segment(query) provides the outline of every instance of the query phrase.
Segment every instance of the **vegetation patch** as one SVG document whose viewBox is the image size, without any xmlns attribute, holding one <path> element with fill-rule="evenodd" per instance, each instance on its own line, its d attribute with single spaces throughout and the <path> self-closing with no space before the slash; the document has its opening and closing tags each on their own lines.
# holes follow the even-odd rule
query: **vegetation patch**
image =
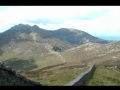
<svg viewBox="0 0 120 90">
<path fill-rule="evenodd" d="M 100 67 L 96 67 L 95 72 L 94 70 L 93 74 L 89 80 L 85 82 L 85 86 L 116 86 L 120 85 L 120 69 L 107 67 L 103 66 L 98 66 Z"/>
<path fill-rule="evenodd" d="M 87 66 L 83 68 L 69 69 L 62 69 L 50 70 L 46 71 L 38 72 L 35 73 L 35 70 L 33 74 L 32 72 L 31 74 L 32 70 L 29 74 L 29 72 L 23 73 L 23 75 L 32 80 L 39 82 L 44 85 L 51 86 L 62 86 L 68 83 L 72 80 L 76 78 L 79 74 L 84 72 L 88 70 L 89 67 Z"/>
<path fill-rule="evenodd" d="M 16 70 L 31 70 L 38 67 L 37 66 L 36 64 L 35 64 L 33 59 L 29 60 L 20 59 L 14 58 L 10 59 L 5 61 L 4 62 L 6 66 L 10 66 L 12 68 Z"/>
</svg>

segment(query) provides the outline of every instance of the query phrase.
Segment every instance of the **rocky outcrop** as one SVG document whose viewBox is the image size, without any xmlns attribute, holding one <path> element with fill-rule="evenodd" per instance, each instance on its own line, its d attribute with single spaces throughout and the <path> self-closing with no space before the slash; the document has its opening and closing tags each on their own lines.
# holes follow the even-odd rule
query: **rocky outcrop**
<svg viewBox="0 0 120 90">
<path fill-rule="evenodd" d="M 14 70 L 9 67 L 5 66 L 4 63 L 0 62 L 0 86 L 41 86 L 43 85 L 37 82 L 32 81 L 21 75 Z"/>
</svg>

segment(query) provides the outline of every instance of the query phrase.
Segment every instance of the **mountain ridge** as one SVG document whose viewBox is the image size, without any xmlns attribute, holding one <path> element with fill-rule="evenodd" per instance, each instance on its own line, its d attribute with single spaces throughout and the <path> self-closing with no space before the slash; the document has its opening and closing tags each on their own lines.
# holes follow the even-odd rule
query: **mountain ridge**
<svg viewBox="0 0 120 90">
<path fill-rule="evenodd" d="M 53 37 L 66 41 L 70 43 L 74 43 L 79 45 L 90 41 L 91 42 L 106 43 L 108 43 L 108 41 L 100 39 L 90 35 L 90 34 L 87 33 L 83 31 L 75 29 L 63 28 L 62 28 L 52 31 L 40 28 L 36 25 L 31 26 L 27 24 L 26 25 L 22 24 L 17 24 L 19 25 L 16 25 L 12 27 L 6 31 L 0 34 L 0 37 L 3 33 L 4 34 L 9 37 L 8 34 L 11 34 L 11 36 L 17 33 L 24 33 L 28 34 L 32 32 L 40 33 L 38 34 L 42 36 L 42 37 L 46 37 L 48 38 Z M 67 39 L 72 38 L 74 39 L 70 39 L 77 42 L 72 42 L 69 40 Z M 86 36 L 88 41 L 84 40 L 86 39 Z M 93 39 L 95 40 L 90 40 Z"/>
<path fill-rule="evenodd" d="M 61 28 L 54 31 L 47 30 L 40 28 L 36 25 L 31 26 L 29 25 L 19 24 L 12 27 L 6 31 L 0 34 L 0 60 L 3 61 L 4 61 L 9 65 L 15 68 L 24 70 L 31 70 L 43 68 L 49 66 L 55 65 L 63 63 L 67 63 L 66 62 L 64 58 L 60 53 L 64 52 L 65 51 L 87 43 L 93 42 L 91 43 L 99 43 L 103 44 L 110 43 L 109 41 L 103 40 L 95 37 L 83 31 L 75 29 Z"/>
</svg>

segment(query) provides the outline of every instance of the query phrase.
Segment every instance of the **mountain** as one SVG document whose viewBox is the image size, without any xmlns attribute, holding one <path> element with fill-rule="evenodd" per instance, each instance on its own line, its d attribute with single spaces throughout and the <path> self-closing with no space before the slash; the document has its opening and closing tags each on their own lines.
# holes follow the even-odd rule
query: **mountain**
<svg viewBox="0 0 120 90">
<path fill-rule="evenodd" d="M 0 61 L 3 61 L 8 65 L 16 69 L 27 70 L 33 70 L 38 69 L 49 66 L 65 63 L 64 55 L 59 53 L 67 52 L 66 51 L 76 47 L 80 47 L 78 46 L 81 45 L 92 42 L 93 43 L 99 43 L 104 44 L 109 43 L 109 41 L 103 40 L 95 37 L 85 32 L 80 30 L 63 28 L 53 31 L 47 30 L 40 28 L 36 25 L 32 26 L 28 25 L 19 24 L 12 27 L 8 30 L 0 34 Z M 65 54 L 66 56 L 66 53 Z"/>
<path fill-rule="evenodd" d="M 55 38 L 63 41 L 72 45 L 80 45 L 86 43 L 92 42 L 101 43 L 108 43 L 108 41 L 107 40 L 103 40 L 95 37 L 83 31 L 78 30 L 74 29 L 71 29 L 63 28 L 53 31 L 42 29 L 40 28 L 36 25 L 32 26 L 20 24 L 16 25 L 12 27 L 8 30 L 4 32 L 1 34 L 0 35 L 0 43 L 3 44 L 10 42 L 11 40 L 20 41 L 31 41 L 42 42 L 41 38 L 42 39 L 46 39 L 50 38 L 51 39 Z"/>
<path fill-rule="evenodd" d="M 20 24 L 18 25 L 16 25 L 8 30 L 4 32 L 0 35 L 0 45 L 2 45 L 10 43 L 12 41 L 14 41 L 18 43 L 21 42 L 25 42 L 27 41 L 39 43 L 48 43 L 53 46 L 57 46 L 55 45 L 59 46 L 64 49 L 67 49 L 72 47 L 68 42 L 64 41 L 63 41 L 52 36 L 50 31 L 45 30 L 40 28 L 37 26 L 36 25 L 32 26 Z"/>
<path fill-rule="evenodd" d="M 57 30 L 56 29 L 53 33 L 53 36 L 60 39 L 64 41 L 66 41 L 72 44 L 79 45 L 91 42 L 100 43 L 104 44 L 109 42 L 107 40 L 103 40 L 95 37 L 83 31 L 75 29 L 72 29 L 62 28 Z"/>
</svg>

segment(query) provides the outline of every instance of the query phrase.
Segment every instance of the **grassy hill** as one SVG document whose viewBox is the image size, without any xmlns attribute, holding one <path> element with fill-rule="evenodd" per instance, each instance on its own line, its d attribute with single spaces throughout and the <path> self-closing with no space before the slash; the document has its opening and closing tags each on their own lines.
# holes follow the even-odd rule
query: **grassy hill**
<svg viewBox="0 0 120 90">
<path fill-rule="evenodd" d="M 63 63 L 65 63 L 64 67 L 65 66 L 69 66 L 82 65 L 86 65 L 89 63 L 94 63 L 97 65 L 112 66 L 116 66 L 114 65 L 120 66 L 120 59 L 119 61 L 120 55 L 120 42 L 116 42 L 107 44 L 102 44 L 94 43 L 84 44 L 77 47 L 60 52 L 55 52 L 55 51 L 51 49 L 51 45 L 47 44 L 42 44 L 34 42 L 35 43 L 29 42 L 22 42 L 14 44 L 16 42 L 13 42 L 8 45 L 5 45 L 1 48 L 5 51 L 4 52 L 0 57 L 0 60 L 3 61 L 9 65 L 15 68 L 15 67 L 18 68 L 17 64 L 20 64 L 19 70 L 20 69 L 24 70 L 23 69 L 21 66 L 23 64 L 19 63 L 16 63 L 20 60 L 22 60 L 22 63 L 27 61 L 28 62 L 30 63 L 32 59 L 33 67 L 35 66 L 35 68 L 27 69 L 28 70 L 33 70 L 40 69 L 46 67 Z M 27 64 L 27 62 L 24 67 L 27 66 L 25 67 L 29 68 Z M 10 63 L 10 62 L 14 63 L 13 65 L 8 63 Z"/>
<path fill-rule="evenodd" d="M 120 59 L 119 61 L 120 55 L 120 42 L 113 42 L 115 43 L 104 44 L 92 43 L 86 44 L 70 49 L 63 52 L 61 54 L 67 63 L 72 64 L 82 64 L 95 63 L 97 65 L 118 65 L 119 67 L 120 63 L 119 65 Z"/>
<path fill-rule="evenodd" d="M 115 68 L 107 67 L 99 66 L 101 67 L 97 67 L 94 72 L 90 79 L 85 82 L 85 86 L 119 86 L 120 84 L 120 69 L 118 69 L 114 67 Z"/>
<path fill-rule="evenodd" d="M 23 69 L 21 70 L 25 69 L 25 67 L 27 71 L 29 67 L 31 65 L 29 65 L 30 63 L 34 66 L 32 67 L 37 66 L 34 68 L 32 68 L 28 70 L 37 69 L 38 69 L 48 66 L 55 65 L 61 63 L 63 63 L 63 58 L 57 53 L 59 52 L 56 52 L 52 50 L 51 51 L 51 46 L 48 44 L 42 44 L 29 42 L 25 43 L 27 42 L 22 42 L 14 44 L 15 42 L 13 43 L 8 44 L 10 45 L 5 45 L 1 48 L 5 51 L 4 52 L 0 57 L 0 60 L 5 62 L 8 65 L 16 69 L 16 68 L 19 69 Z M 23 62 L 24 63 L 24 69 L 23 67 Z M 32 64 L 31 62 L 32 59 Z"/>
</svg>

